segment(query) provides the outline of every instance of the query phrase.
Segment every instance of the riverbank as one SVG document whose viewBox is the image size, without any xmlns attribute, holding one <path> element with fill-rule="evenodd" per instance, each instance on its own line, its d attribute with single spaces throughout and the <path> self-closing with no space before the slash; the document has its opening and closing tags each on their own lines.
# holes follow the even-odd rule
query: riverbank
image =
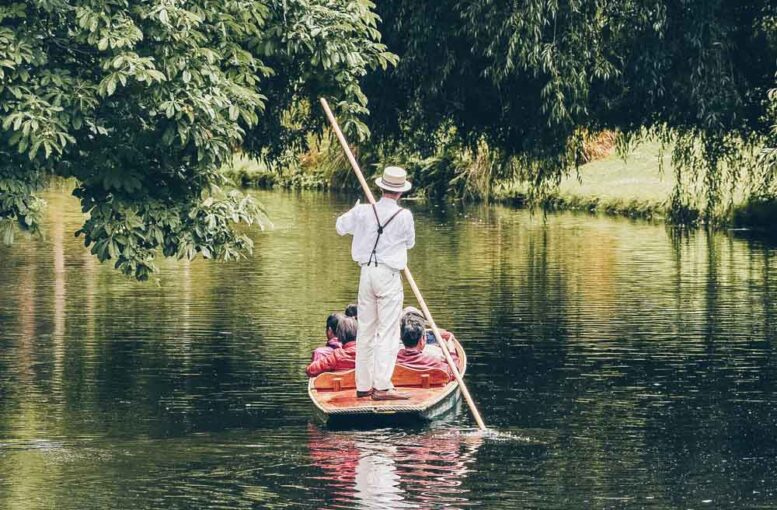
<svg viewBox="0 0 777 510">
<path fill-rule="evenodd" d="M 675 182 L 675 175 L 671 168 L 669 155 L 664 155 L 663 170 L 659 164 L 659 144 L 646 143 L 640 146 L 624 160 L 613 151 L 602 158 L 580 166 L 578 173 L 565 177 L 559 184 L 558 189 L 542 200 L 543 207 L 550 210 L 576 210 L 652 220 L 664 220 L 668 213 L 669 202 Z M 520 183 L 505 183 L 497 187 L 494 194 L 495 200 L 519 204 L 524 201 L 527 194 L 526 186 Z M 693 211 L 697 217 L 700 211 Z"/>
<path fill-rule="evenodd" d="M 669 152 L 661 155 L 659 143 L 644 143 L 639 146 L 624 159 L 613 152 L 601 159 L 582 165 L 577 175 L 572 175 L 562 179 L 556 191 L 542 200 L 543 207 L 549 210 L 577 210 L 658 221 L 672 221 L 685 224 L 699 224 L 704 216 L 702 202 L 686 203 L 672 211 L 672 199 L 677 177 L 672 167 Z M 772 229 L 777 225 L 777 200 L 744 200 L 744 194 L 740 189 L 734 192 L 734 203 L 729 207 L 721 207 L 711 221 L 722 227 Z M 502 186 L 495 194 L 495 200 L 521 203 L 526 197 L 525 186 L 510 183 Z M 701 189 L 696 195 L 702 195 Z"/>
<path fill-rule="evenodd" d="M 657 221 L 673 220 L 688 224 L 698 224 L 703 216 L 701 204 L 684 204 L 679 210 L 681 217 L 670 217 L 671 202 L 676 180 L 668 152 L 663 155 L 663 165 L 659 164 L 660 147 L 658 143 L 643 143 L 632 151 L 625 160 L 613 151 L 602 158 L 580 166 L 578 172 L 562 179 L 557 189 L 540 201 L 546 210 L 573 210 Z M 293 170 L 273 171 L 263 164 L 246 158 L 237 158 L 233 167 L 225 172 L 238 186 L 258 188 L 309 189 L 326 190 L 331 188 L 331 172 L 307 167 Z M 736 203 L 730 208 L 721 211 L 714 220 L 716 224 L 724 227 L 774 229 L 777 224 L 777 200 L 761 200 Z M 523 207 L 527 203 L 527 190 L 526 184 L 510 181 L 497 183 L 491 196 L 492 201 Z"/>
</svg>

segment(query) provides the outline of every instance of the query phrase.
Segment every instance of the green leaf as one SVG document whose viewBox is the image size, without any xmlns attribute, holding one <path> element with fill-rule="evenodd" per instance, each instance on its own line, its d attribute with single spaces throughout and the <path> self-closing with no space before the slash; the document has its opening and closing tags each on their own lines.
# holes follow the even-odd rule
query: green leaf
<svg viewBox="0 0 777 510">
<path fill-rule="evenodd" d="M 3 243 L 6 245 L 12 245 L 14 241 L 14 230 L 11 228 L 6 228 L 3 233 Z"/>
<path fill-rule="evenodd" d="M 111 259 L 116 259 L 118 255 L 118 250 L 117 246 L 115 242 L 111 240 L 107 244 L 107 248 L 108 254 Z"/>
<path fill-rule="evenodd" d="M 238 106 L 233 104 L 229 108 L 229 119 L 233 121 L 235 121 L 239 118 L 240 114 L 240 110 Z"/>
</svg>

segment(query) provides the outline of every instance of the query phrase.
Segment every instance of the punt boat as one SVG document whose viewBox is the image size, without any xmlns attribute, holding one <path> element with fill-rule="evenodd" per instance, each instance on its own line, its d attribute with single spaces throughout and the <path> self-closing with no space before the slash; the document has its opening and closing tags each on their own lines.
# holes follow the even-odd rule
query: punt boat
<svg viewBox="0 0 777 510">
<path fill-rule="evenodd" d="M 409 400 L 375 401 L 369 398 L 356 398 L 354 370 L 323 373 L 308 381 L 308 393 L 317 409 L 319 417 L 330 426 L 357 425 L 361 424 L 429 421 L 443 416 L 456 408 L 460 397 L 459 384 L 454 380 L 450 381 L 446 372 L 438 369 L 416 370 L 396 365 L 391 381 L 398 390 L 411 396 Z M 466 355 L 460 343 L 453 339 L 458 356 L 458 368 L 463 378 L 467 367 Z"/>
</svg>

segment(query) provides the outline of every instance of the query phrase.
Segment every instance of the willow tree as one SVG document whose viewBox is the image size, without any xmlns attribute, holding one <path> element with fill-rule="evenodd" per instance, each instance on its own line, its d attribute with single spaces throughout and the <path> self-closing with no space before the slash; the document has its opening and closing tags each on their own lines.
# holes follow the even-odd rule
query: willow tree
<svg viewBox="0 0 777 510">
<path fill-rule="evenodd" d="M 777 51 L 774 38 L 777 4 L 766 0 L 524 0 L 513 2 L 499 0 L 418 2 L 401 0 L 377 3 L 385 42 L 401 58 L 398 66 L 368 77 L 367 87 L 372 103 L 374 130 L 383 139 L 408 141 L 422 150 L 429 144 L 429 133 L 454 131 L 466 145 L 483 140 L 516 163 L 519 174 L 541 192 L 575 166 L 582 143 L 582 133 L 607 129 L 617 130 L 625 141 L 648 133 L 673 143 L 675 167 L 701 175 L 710 208 L 719 200 L 723 183 L 738 178 L 734 174 L 746 160 L 744 152 L 765 142 L 769 130 L 767 90 L 774 85 Z"/>
<path fill-rule="evenodd" d="M 291 122 L 291 106 L 323 93 L 335 99 L 352 132 L 362 135 L 367 131 L 360 117 L 366 112 L 366 101 L 358 82 L 368 70 L 394 60 L 379 41 L 372 5 L 362 0 L 331 2 L 323 0 L 271 0 L 250 2 L 227 0 L 32 0 L 0 5 L 0 230 L 6 243 L 12 241 L 16 228 L 36 231 L 42 202 L 35 194 L 51 175 L 71 178 L 88 219 L 77 233 L 101 261 L 110 260 L 124 273 L 144 280 L 155 269 L 154 261 L 159 252 L 167 256 L 231 259 L 252 248 L 250 238 L 234 229 L 237 223 L 253 223 L 258 210 L 251 200 L 237 192 L 222 193 L 219 167 L 230 162 L 233 151 L 242 145 L 255 152 L 276 150 L 293 139 L 295 126 L 313 129 L 320 118 L 298 107 Z"/>
</svg>

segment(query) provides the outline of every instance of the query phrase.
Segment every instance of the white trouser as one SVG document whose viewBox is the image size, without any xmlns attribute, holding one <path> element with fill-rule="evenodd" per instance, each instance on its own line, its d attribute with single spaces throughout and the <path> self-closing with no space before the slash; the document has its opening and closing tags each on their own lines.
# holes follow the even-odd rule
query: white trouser
<svg viewBox="0 0 777 510">
<path fill-rule="evenodd" d="M 358 296 L 358 328 L 356 346 L 356 367 L 355 372 L 357 391 L 369 391 L 372 387 L 379 391 L 393 388 L 391 382 L 400 340 L 399 324 L 403 301 L 403 288 L 399 272 L 380 264 L 378 265 L 362 265 Z"/>
</svg>

